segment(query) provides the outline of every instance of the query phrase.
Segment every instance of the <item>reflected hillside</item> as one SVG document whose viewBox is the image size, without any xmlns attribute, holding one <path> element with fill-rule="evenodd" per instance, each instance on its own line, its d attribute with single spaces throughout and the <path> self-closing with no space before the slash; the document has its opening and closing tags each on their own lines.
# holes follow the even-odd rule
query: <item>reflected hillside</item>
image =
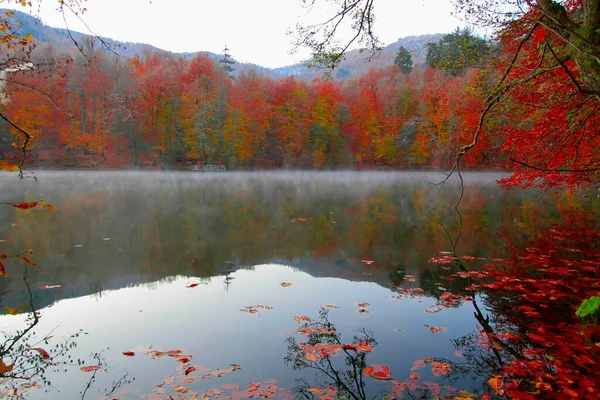
<svg viewBox="0 0 600 400">
<path fill-rule="evenodd" d="M 189 173 L 49 172 L 21 182 L 2 174 L 0 180 L 0 201 L 17 203 L 42 199 L 60 208 L 55 212 L 37 209 L 21 210 L 4 206 L 0 213 L 0 252 L 12 255 L 31 250 L 30 258 L 40 265 L 29 272 L 32 287 L 43 285 L 63 285 L 55 290 L 39 290 L 35 293 L 38 308 L 64 298 L 76 297 L 134 285 L 147 284 L 182 275 L 208 279 L 259 264 L 275 262 L 286 264 L 318 277 L 337 277 L 349 280 L 373 281 L 387 287 L 395 285 L 395 274 L 422 274 L 434 283 L 440 272 L 428 260 L 449 247 L 443 229 L 453 230 L 459 226 L 450 206 L 455 203 L 458 185 L 449 182 L 443 189 L 431 188 L 431 182 L 440 182 L 442 174 L 374 173 L 233 173 L 211 174 Z M 493 182 L 499 175 L 467 174 L 468 193 L 463 202 L 461 253 L 486 257 L 495 246 L 494 234 L 502 222 L 513 221 L 528 230 L 526 206 L 542 201 L 538 192 L 501 193 Z M 15 281 L 23 262 L 9 257 L 5 263 L 9 278 L 0 280 L 1 304 L 19 304 L 25 300 Z M 544 210 L 552 220 L 555 211 L 550 207 Z"/>
</svg>

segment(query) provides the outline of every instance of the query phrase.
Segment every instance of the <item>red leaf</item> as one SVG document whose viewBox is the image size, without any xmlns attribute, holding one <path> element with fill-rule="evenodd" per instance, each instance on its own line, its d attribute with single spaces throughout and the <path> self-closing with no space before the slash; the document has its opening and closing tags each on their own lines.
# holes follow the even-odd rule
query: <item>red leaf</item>
<svg viewBox="0 0 600 400">
<path fill-rule="evenodd" d="M 192 372 L 196 370 L 197 369 L 193 366 L 189 366 L 184 372 L 184 373 L 186 376 L 190 374 Z"/>
<path fill-rule="evenodd" d="M 26 257 L 24 256 L 20 256 L 19 258 L 23 261 L 31 265 L 35 266 L 39 265 L 37 263 L 32 261 Z"/>
<path fill-rule="evenodd" d="M 80 368 L 81 371 L 86 372 L 90 372 L 95 371 L 100 369 L 101 367 L 97 365 L 93 366 L 85 366 Z"/>
<path fill-rule="evenodd" d="M 0 262 L 0 275 L 4 276 L 2 277 L 7 277 L 7 273 L 4 267 L 3 263 Z"/>
<path fill-rule="evenodd" d="M 371 376 L 376 379 L 381 380 L 390 380 L 391 378 L 391 372 L 390 370 L 387 366 L 374 364 L 370 367 L 368 367 L 363 370 L 364 374 L 368 376 Z"/>
<path fill-rule="evenodd" d="M 132 351 L 124 351 L 122 354 L 126 356 L 133 356 L 136 354 Z"/>
<path fill-rule="evenodd" d="M 26 209 L 30 209 L 36 207 L 38 204 L 38 202 L 29 202 L 25 203 L 17 204 L 12 204 L 13 207 L 25 210 Z"/>
<path fill-rule="evenodd" d="M 32 348 L 32 350 L 38 351 L 44 360 L 45 359 L 49 359 L 50 357 L 49 353 L 45 350 L 41 348 Z"/>
<path fill-rule="evenodd" d="M 199 283 L 194 283 L 187 285 L 187 288 L 193 288 L 199 285 Z"/>
</svg>

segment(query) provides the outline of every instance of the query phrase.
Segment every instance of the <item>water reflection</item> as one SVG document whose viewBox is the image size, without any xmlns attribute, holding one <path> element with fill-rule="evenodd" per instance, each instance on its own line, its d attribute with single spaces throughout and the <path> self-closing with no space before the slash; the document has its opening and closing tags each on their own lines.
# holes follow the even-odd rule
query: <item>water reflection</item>
<svg viewBox="0 0 600 400">
<path fill-rule="evenodd" d="M 492 393 L 485 380 L 510 358 L 476 340 L 480 331 L 501 321 L 488 320 L 487 312 L 507 313 L 494 306 L 508 300 L 476 295 L 472 280 L 459 275 L 467 270 L 455 257 L 467 257 L 469 270 L 476 271 L 496 256 L 504 238 L 494 236 L 501 228 L 514 227 L 527 234 L 537 229 L 529 208 L 533 202 L 546 224 L 561 218 L 553 200 L 545 207 L 536 191 L 501 193 L 486 174 L 468 175 L 463 215 L 459 221 L 452 210 L 457 190 L 447 184 L 442 191 L 432 190 L 426 181 L 436 181 L 437 176 L 397 174 L 225 174 L 43 173 L 17 187 L 0 175 L 1 202 L 46 201 L 60 207 L 59 211 L 0 209 L 0 253 L 11 255 L 4 261 L 9 278 L 0 279 L 0 304 L 16 308 L 33 297 L 43 317 L 34 325 L 37 332 L 51 332 L 58 342 L 81 330 L 89 334 L 78 338 L 78 346 L 70 351 L 71 358 L 102 369 L 83 373 L 76 364 L 64 374 L 52 373 L 51 384 L 27 393 L 30 398 L 76 398 L 108 395 L 121 398 L 163 398 L 178 395 L 218 398 L 242 398 L 261 395 L 281 398 L 331 395 L 329 386 L 348 397 L 367 398 L 375 396 L 424 398 L 469 393 Z M 19 277 L 25 265 L 18 255 L 25 254 L 40 265 L 29 269 L 30 294 L 22 288 Z M 301 337 L 294 317 L 304 314 L 314 319 L 305 328 L 324 328 Z M 368 342 L 373 352 L 340 349 L 336 358 L 330 345 L 355 345 Z M 389 366 L 391 381 L 372 378 L 383 371 L 372 366 Z M 2 315 L 0 325 L 12 329 L 18 316 Z M 461 232 L 460 242 L 449 244 L 446 232 Z M 165 354 L 169 351 L 189 358 L 184 362 Z M 326 314 L 309 315 L 327 305 L 332 306 Z M 316 351 L 324 357 L 306 357 Z M 322 374 L 315 381 L 315 368 Z"/>
<path fill-rule="evenodd" d="M 224 174 L 220 175 L 105 173 L 42 173 L 37 182 L 16 183 L 4 177 L 0 182 L 0 201 L 17 202 L 43 199 L 61 208 L 56 212 L 8 209 L 0 213 L 0 251 L 15 254 L 31 248 L 40 267 L 30 274 L 34 286 L 62 284 L 61 289 L 37 293 L 39 304 L 50 304 L 57 299 L 78 296 L 183 275 L 207 278 L 261 263 L 284 262 L 316 276 L 335 276 L 353 280 L 369 280 L 390 288 L 389 275 L 398 269 L 427 270 L 429 258 L 447 247 L 439 222 L 453 219 L 448 207 L 454 200 L 454 190 L 447 186 L 443 191 L 431 190 L 426 181 L 435 181 L 439 176 L 396 174 Z M 520 206 L 536 200 L 536 192 L 501 195 L 488 176 L 474 175 L 464 205 L 469 211 L 464 214 L 465 227 L 461 251 L 465 254 L 485 256 L 495 244 L 491 236 L 505 220 L 522 220 Z M 22 292 L 12 287 L 10 280 L 0 282 L 2 304 L 24 302 Z M 374 260 L 375 264 L 367 265 L 360 260 Z"/>
</svg>

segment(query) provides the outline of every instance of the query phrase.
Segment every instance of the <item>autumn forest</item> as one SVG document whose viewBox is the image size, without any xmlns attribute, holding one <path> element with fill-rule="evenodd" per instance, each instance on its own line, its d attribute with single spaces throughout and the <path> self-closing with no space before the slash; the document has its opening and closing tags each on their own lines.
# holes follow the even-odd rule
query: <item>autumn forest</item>
<svg viewBox="0 0 600 400">
<path fill-rule="evenodd" d="M 375 0 L 331 0 L 335 12 L 324 25 L 296 25 L 297 45 L 312 50 L 311 64 L 323 75 L 307 81 L 293 74 L 278 78 L 237 62 L 226 46 L 220 54 L 175 54 L 147 46 L 123 57 L 99 35 L 66 34 L 67 46 L 15 30 L 13 10 L 0 13 L 0 288 L 0 397 L 42 399 L 96 394 L 98 398 L 188 399 L 357 399 L 597 399 L 600 395 L 600 225 L 600 0 L 454 0 L 460 14 L 492 30 L 486 39 L 468 27 L 441 34 L 418 50 L 395 46 L 393 61 L 364 66 L 359 75 L 339 67 L 356 43 L 376 54 L 383 49 L 375 33 Z M 79 0 L 60 0 L 57 11 L 82 16 L 85 10 Z M 344 19 L 357 34 L 346 44 L 335 35 Z M 46 1 L 0 1 L 28 9 Z"/>
</svg>

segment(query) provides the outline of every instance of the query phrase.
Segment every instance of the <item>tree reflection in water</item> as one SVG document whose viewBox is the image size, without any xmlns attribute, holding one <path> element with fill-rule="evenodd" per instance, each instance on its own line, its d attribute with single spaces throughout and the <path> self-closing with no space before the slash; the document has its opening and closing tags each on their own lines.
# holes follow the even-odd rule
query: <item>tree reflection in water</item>
<svg viewBox="0 0 600 400">
<path fill-rule="evenodd" d="M 358 330 L 351 343 L 343 343 L 340 334 L 333 323 L 329 321 L 327 309 L 320 309 L 318 321 L 311 321 L 307 316 L 296 316 L 296 320 L 305 323 L 296 330 L 307 337 L 306 341 L 299 341 L 293 336 L 286 339 L 288 346 L 288 351 L 284 361 L 296 371 L 311 369 L 317 371 L 314 384 L 310 384 L 307 379 L 299 379 L 299 385 L 292 390 L 296 398 L 319 399 L 346 399 L 365 400 L 380 397 L 390 400 L 403 398 L 424 399 L 453 396 L 457 393 L 453 387 L 441 385 L 434 382 L 417 382 L 416 375 L 404 381 L 395 381 L 387 367 L 379 365 L 367 365 L 367 355 L 373 351 L 377 344 L 372 332 L 365 329 Z M 386 380 L 390 382 L 390 388 L 387 392 L 375 393 L 373 389 L 368 388 L 368 381 L 374 379 Z M 426 359 L 415 362 L 421 369 L 427 362 L 433 369 L 442 368 L 443 364 L 432 359 Z"/>
<path fill-rule="evenodd" d="M 79 332 L 69 335 L 58 342 L 53 340 L 53 332 L 49 332 L 40 337 L 36 331 L 42 315 L 35 306 L 34 297 L 28 279 L 28 267 L 25 266 L 22 279 L 25 293 L 27 294 L 27 302 L 18 310 L 6 307 L 10 314 L 21 314 L 26 312 L 27 316 L 24 321 L 24 327 L 12 332 L 0 331 L 0 398 L 25 399 L 29 390 L 40 390 L 51 391 L 56 390 L 47 376 L 55 372 L 66 371 L 70 367 L 80 368 L 85 361 L 72 359 L 68 352 L 77 346 L 77 340 L 83 332 Z M 82 389 L 81 398 L 84 399 L 88 390 L 94 383 L 97 370 L 107 367 L 101 352 L 90 355 L 96 364 L 86 387 Z M 121 386 L 129 382 L 126 374 L 119 380 L 114 382 L 112 388 L 106 391 L 106 395 L 110 395 Z"/>
</svg>

